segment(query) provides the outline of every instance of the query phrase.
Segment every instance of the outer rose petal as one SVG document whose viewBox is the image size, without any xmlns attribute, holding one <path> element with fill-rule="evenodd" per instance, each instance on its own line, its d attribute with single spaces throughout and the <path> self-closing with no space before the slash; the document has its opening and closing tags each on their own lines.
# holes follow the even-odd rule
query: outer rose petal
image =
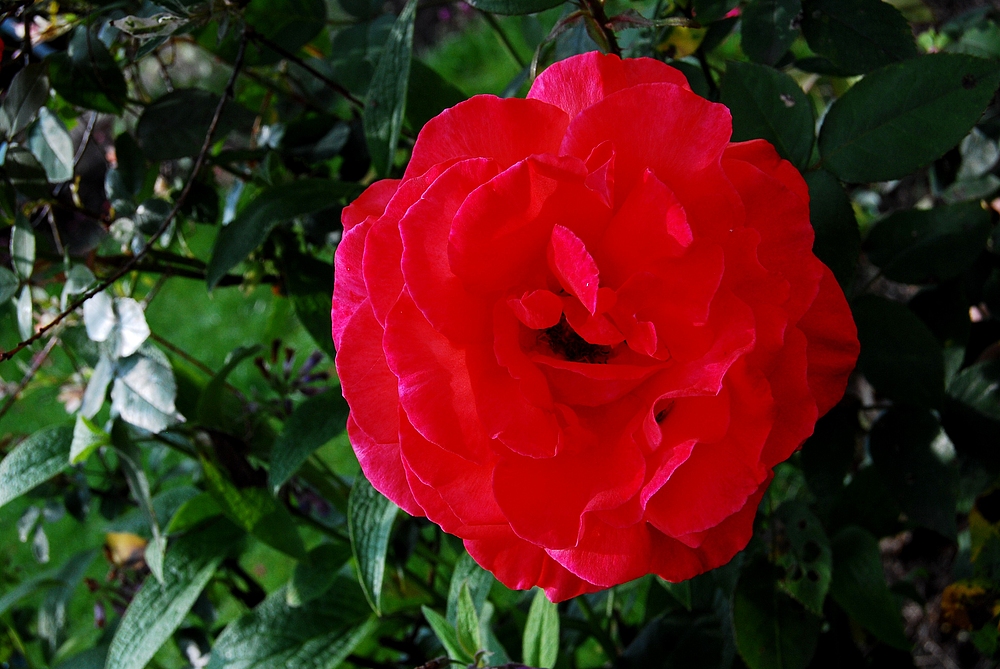
<svg viewBox="0 0 1000 669">
<path fill-rule="evenodd" d="M 478 95 L 447 110 L 428 122 L 419 133 L 411 158 L 404 175 L 404 180 L 423 173 L 435 165 L 448 160 L 472 158 L 489 158 L 495 160 L 503 169 L 534 154 L 556 154 L 569 119 L 560 109 L 539 101 L 511 98 L 503 99 L 488 95 Z"/>
<path fill-rule="evenodd" d="M 385 179 L 372 184 L 355 200 L 342 211 L 342 223 L 345 231 L 349 230 L 359 223 L 370 217 L 377 218 L 383 214 L 388 203 L 398 188 L 399 180 Z"/>
<path fill-rule="evenodd" d="M 591 514 L 586 517 L 584 532 L 577 546 L 564 550 L 549 550 L 548 554 L 569 570 L 586 581 L 606 588 L 638 578 L 649 572 L 651 557 L 651 541 L 648 527 L 644 522 L 625 527 L 615 527 L 600 521 Z"/>
<path fill-rule="evenodd" d="M 841 398 L 860 351 L 856 328 L 847 301 L 832 272 L 824 266 L 824 271 L 817 297 L 798 325 L 807 338 L 808 383 L 817 404 L 819 416 L 825 415 Z"/>
<path fill-rule="evenodd" d="M 687 80 L 679 70 L 659 61 L 651 59 L 630 59 L 622 60 L 617 56 L 590 52 L 579 57 L 566 59 L 552 64 L 541 73 L 532 85 L 527 97 L 543 101 L 560 108 L 572 118 L 588 107 L 615 92 L 641 83 L 671 83 L 690 90 Z"/>
</svg>

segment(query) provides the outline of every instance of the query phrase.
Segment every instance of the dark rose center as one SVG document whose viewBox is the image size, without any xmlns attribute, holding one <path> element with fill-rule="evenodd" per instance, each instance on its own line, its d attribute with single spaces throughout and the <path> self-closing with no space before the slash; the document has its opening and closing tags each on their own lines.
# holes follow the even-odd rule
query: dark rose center
<svg viewBox="0 0 1000 669">
<path fill-rule="evenodd" d="M 538 337 L 548 345 L 552 352 L 568 361 L 595 364 L 602 364 L 606 363 L 613 350 L 611 346 L 597 345 L 589 343 L 573 330 L 563 315 L 558 325 L 542 330 Z"/>
</svg>

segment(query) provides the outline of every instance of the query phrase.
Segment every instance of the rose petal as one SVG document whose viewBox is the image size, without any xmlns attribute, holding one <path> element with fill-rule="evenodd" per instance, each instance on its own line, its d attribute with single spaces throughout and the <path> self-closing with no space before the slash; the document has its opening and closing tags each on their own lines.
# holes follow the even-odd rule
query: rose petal
<svg viewBox="0 0 1000 669">
<path fill-rule="evenodd" d="M 397 190 L 400 182 L 399 180 L 384 179 L 371 184 L 362 194 L 342 211 L 342 222 L 345 232 L 368 218 L 378 218 L 383 214 L 388 203 Z"/>
<path fill-rule="evenodd" d="M 689 90 L 688 82 L 680 71 L 654 59 L 621 59 L 613 54 L 604 55 L 597 52 L 590 52 L 580 56 L 559 61 L 546 68 L 534 81 L 527 97 L 543 101 L 562 109 L 572 118 L 583 110 L 615 92 L 638 84 L 661 82 L 670 83 Z"/>
<path fill-rule="evenodd" d="M 495 160 L 503 170 L 533 154 L 556 154 L 569 120 L 563 111 L 551 105 L 539 101 L 510 98 L 503 99 L 488 95 L 478 95 L 446 110 L 426 123 L 419 134 L 404 176 L 404 180 L 424 172 L 436 164 L 449 160 L 472 158 L 489 158 Z"/>
<path fill-rule="evenodd" d="M 642 576 L 649 572 L 651 560 L 651 544 L 650 535 L 645 522 L 627 527 L 615 527 L 602 522 L 590 514 L 586 520 L 581 540 L 577 546 L 563 550 L 548 550 L 547 553 L 574 574 L 587 581 L 605 587 L 610 587 Z"/>
<path fill-rule="evenodd" d="M 599 274 L 597 265 L 580 238 L 563 225 L 556 224 L 553 228 L 549 242 L 547 258 L 549 266 L 558 279 L 563 288 L 577 297 L 590 313 L 594 314 L 597 308 L 597 298 L 599 286 Z"/>
<path fill-rule="evenodd" d="M 373 487 L 413 517 L 420 517 L 426 515 L 423 509 L 416 501 L 407 480 L 400 454 L 399 443 L 382 444 L 375 441 L 357 425 L 352 414 L 348 416 L 347 429 L 350 440 L 365 476 L 371 482 Z"/>
</svg>

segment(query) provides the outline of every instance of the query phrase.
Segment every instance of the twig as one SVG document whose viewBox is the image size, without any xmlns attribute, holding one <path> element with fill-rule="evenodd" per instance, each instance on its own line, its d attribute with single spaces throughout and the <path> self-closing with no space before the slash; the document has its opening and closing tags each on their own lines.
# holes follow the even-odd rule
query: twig
<svg viewBox="0 0 1000 669">
<path fill-rule="evenodd" d="M 494 15 L 484 11 L 480 12 L 493 30 L 509 54 L 522 70 L 528 65 L 518 53 L 513 44 Z"/>
<path fill-rule="evenodd" d="M 39 370 L 58 342 L 58 338 L 52 337 L 47 343 L 45 347 L 33 358 L 31 365 L 16 388 L 6 399 L 2 407 L 0 407 L 0 420 L 9 411 L 16 401 L 18 397 Z"/>
<path fill-rule="evenodd" d="M 185 351 L 152 331 L 149 336 L 153 340 L 158 344 L 186 361 L 210 378 L 215 377 L 216 373 L 204 363 Z M 225 386 L 239 398 L 242 402 L 246 403 L 248 398 L 238 389 L 226 381 Z"/>
<path fill-rule="evenodd" d="M 318 71 L 299 57 L 257 32 L 251 28 L 247 28 L 250 39 L 269 48 L 288 60 L 303 68 L 330 88 L 358 107 L 364 109 L 364 103 L 350 92 L 347 88 Z"/>
<path fill-rule="evenodd" d="M 151 248 L 153 241 L 157 239 L 164 233 L 184 204 L 205 161 L 226 103 L 234 94 L 234 86 L 243 62 L 248 35 L 245 31 L 241 38 L 232 73 L 226 87 L 225 92 L 220 98 L 201 149 L 197 157 L 188 180 L 171 210 L 147 245 L 109 277 L 74 301 L 68 308 L 61 312 L 49 323 L 40 329 L 31 337 L 21 342 L 11 349 L 0 353 L 0 362 L 8 360 L 25 348 L 44 336 L 89 299 L 102 291 L 133 269 L 145 256 Z"/>
</svg>

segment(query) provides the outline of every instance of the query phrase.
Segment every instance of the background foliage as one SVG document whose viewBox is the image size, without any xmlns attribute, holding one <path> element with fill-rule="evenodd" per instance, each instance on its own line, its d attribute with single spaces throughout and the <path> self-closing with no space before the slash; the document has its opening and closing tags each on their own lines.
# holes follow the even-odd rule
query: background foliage
<svg viewBox="0 0 1000 669">
<path fill-rule="evenodd" d="M 906 0 L 580 0 L 491 0 L 385 3 L 381 0 L 6 0 L 0 12 L 0 88 L 0 568 L 0 666 L 43 668 L 445 667 L 442 655 L 464 664 L 573 668 L 910 666 L 987 667 L 997 664 L 1000 594 L 1000 251 L 998 247 L 1000 12 L 983 3 Z M 763 137 L 805 173 L 818 255 L 832 268 L 852 303 L 863 351 L 847 395 L 778 475 L 762 504 L 753 541 L 730 565 L 676 585 L 650 577 L 555 606 L 538 593 L 510 592 L 472 562 L 457 540 L 393 507 L 363 480 L 344 433 L 347 410 L 333 376 L 329 308 L 340 209 L 377 176 L 400 174 L 417 131 L 433 114 L 473 94 L 523 95 L 534 73 L 555 60 L 594 49 L 666 60 L 685 74 L 696 92 L 732 108 L 735 140 Z"/>
</svg>

